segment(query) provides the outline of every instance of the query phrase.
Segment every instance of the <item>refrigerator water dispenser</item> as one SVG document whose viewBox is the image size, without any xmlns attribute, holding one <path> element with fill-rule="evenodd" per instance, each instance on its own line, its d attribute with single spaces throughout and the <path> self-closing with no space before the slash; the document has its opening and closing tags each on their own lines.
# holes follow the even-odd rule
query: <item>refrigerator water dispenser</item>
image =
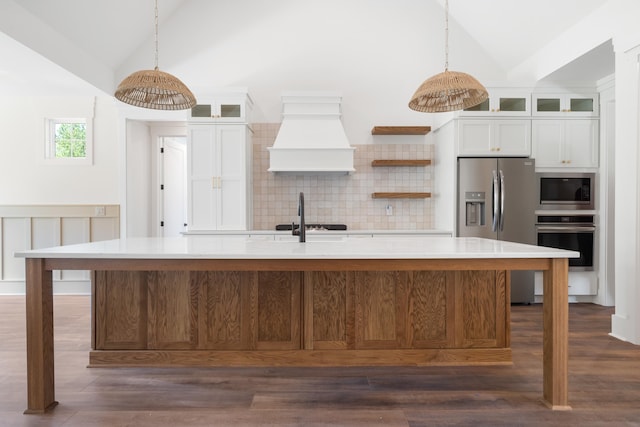
<svg viewBox="0 0 640 427">
<path fill-rule="evenodd" d="M 466 226 L 485 226 L 485 192 L 465 192 L 466 216 L 465 222 Z"/>
</svg>

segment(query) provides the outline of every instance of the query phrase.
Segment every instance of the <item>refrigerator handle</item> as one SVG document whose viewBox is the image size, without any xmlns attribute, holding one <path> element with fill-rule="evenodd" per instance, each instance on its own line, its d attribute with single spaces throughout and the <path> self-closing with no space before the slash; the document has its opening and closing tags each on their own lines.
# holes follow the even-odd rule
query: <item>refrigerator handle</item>
<svg viewBox="0 0 640 427">
<path fill-rule="evenodd" d="M 499 171 L 500 177 L 500 231 L 503 231 L 504 227 L 504 209 L 505 203 L 504 205 L 505 197 L 505 190 L 504 175 L 502 170 Z"/>
<path fill-rule="evenodd" d="M 496 232 L 498 228 L 498 222 L 500 213 L 499 212 L 499 185 L 498 176 L 496 170 L 493 170 L 493 208 L 492 231 Z"/>
</svg>

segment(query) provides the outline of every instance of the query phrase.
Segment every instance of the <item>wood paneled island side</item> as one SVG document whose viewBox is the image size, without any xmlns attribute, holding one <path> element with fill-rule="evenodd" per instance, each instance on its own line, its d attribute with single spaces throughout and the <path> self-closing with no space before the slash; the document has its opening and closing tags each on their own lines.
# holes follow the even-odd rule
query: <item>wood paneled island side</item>
<svg viewBox="0 0 640 427">
<path fill-rule="evenodd" d="M 115 240 L 29 251 L 16 255 L 26 257 L 28 406 L 25 413 L 42 413 L 56 405 L 54 391 L 52 270 L 78 269 L 93 271 L 93 349 L 90 355 L 90 366 L 329 366 L 511 364 L 509 313 L 509 272 L 513 270 L 540 270 L 544 272 L 543 401 L 553 409 L 568 409 L 567 360 L 568 326 L 567 259 L 578 253 L 533 246 L 474 238 L 427 237 L 423 239 L 348 239 L 302 243 L 213 236 L 193 236 L 173 239 L 149 238 Z"/>
</svg>

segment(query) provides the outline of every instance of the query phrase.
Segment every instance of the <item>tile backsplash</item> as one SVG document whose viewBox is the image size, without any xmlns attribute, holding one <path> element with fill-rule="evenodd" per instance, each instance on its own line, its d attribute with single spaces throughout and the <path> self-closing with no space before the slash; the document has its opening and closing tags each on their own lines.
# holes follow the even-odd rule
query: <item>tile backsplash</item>
<svg viewBox="0 0 640 427">
<path fill-rule="evenodd" d="M 371 161 L 377 159 L 433 159 L 433 146 L 429 144 L 379 144 L 355 145 L 354 164 L 356 171 L 349 175 L 297 175 L 269 173 L 269 153 L 267 148 L 272 146 L 280 126 L 278 122 L 253 124 L 253 230 L 273 230 L 276 224 L 298 222 L 297 212 L 298 194 L 304 191 L 305 201 L 305 217 L 307 223 L 337 223 L 346 224 L 350 230 L 420 230 L 433 228 L 433 215 L 431 199 L 372 199 L 372 192 L 431 192 L 432 184 L 431 167 L 371 167 Z M 393 214 L 387 216 L 388 205 Z"/>
</svg>

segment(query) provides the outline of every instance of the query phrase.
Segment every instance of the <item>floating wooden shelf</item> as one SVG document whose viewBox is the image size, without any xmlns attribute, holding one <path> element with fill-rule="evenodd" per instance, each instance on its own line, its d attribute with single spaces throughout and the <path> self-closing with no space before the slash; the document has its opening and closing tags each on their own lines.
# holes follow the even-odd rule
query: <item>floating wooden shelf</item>
<svg viewBox="0 0 640 427">
<path fill-rule="evenodd" d="M 371 131 L 372 135 L 425 135 L 429 133 L 432 127 L 429 126 L 374 126 Z"/>
<path fill-rule="evenodd" d="M 431 160 L 427 159 L 414 159 L 412 160 L 373 160 L 371 164 L 373 167 L 394 166 L 427 166 L 431 164 Z"/>
<path fill-rule="evenodd" d="M 430 198 L 432 193 L 426 192 L 374 192 L 372 194 L 372 198 L 415 198 L 413 199 L 420 198 Z"/>
</svg>

